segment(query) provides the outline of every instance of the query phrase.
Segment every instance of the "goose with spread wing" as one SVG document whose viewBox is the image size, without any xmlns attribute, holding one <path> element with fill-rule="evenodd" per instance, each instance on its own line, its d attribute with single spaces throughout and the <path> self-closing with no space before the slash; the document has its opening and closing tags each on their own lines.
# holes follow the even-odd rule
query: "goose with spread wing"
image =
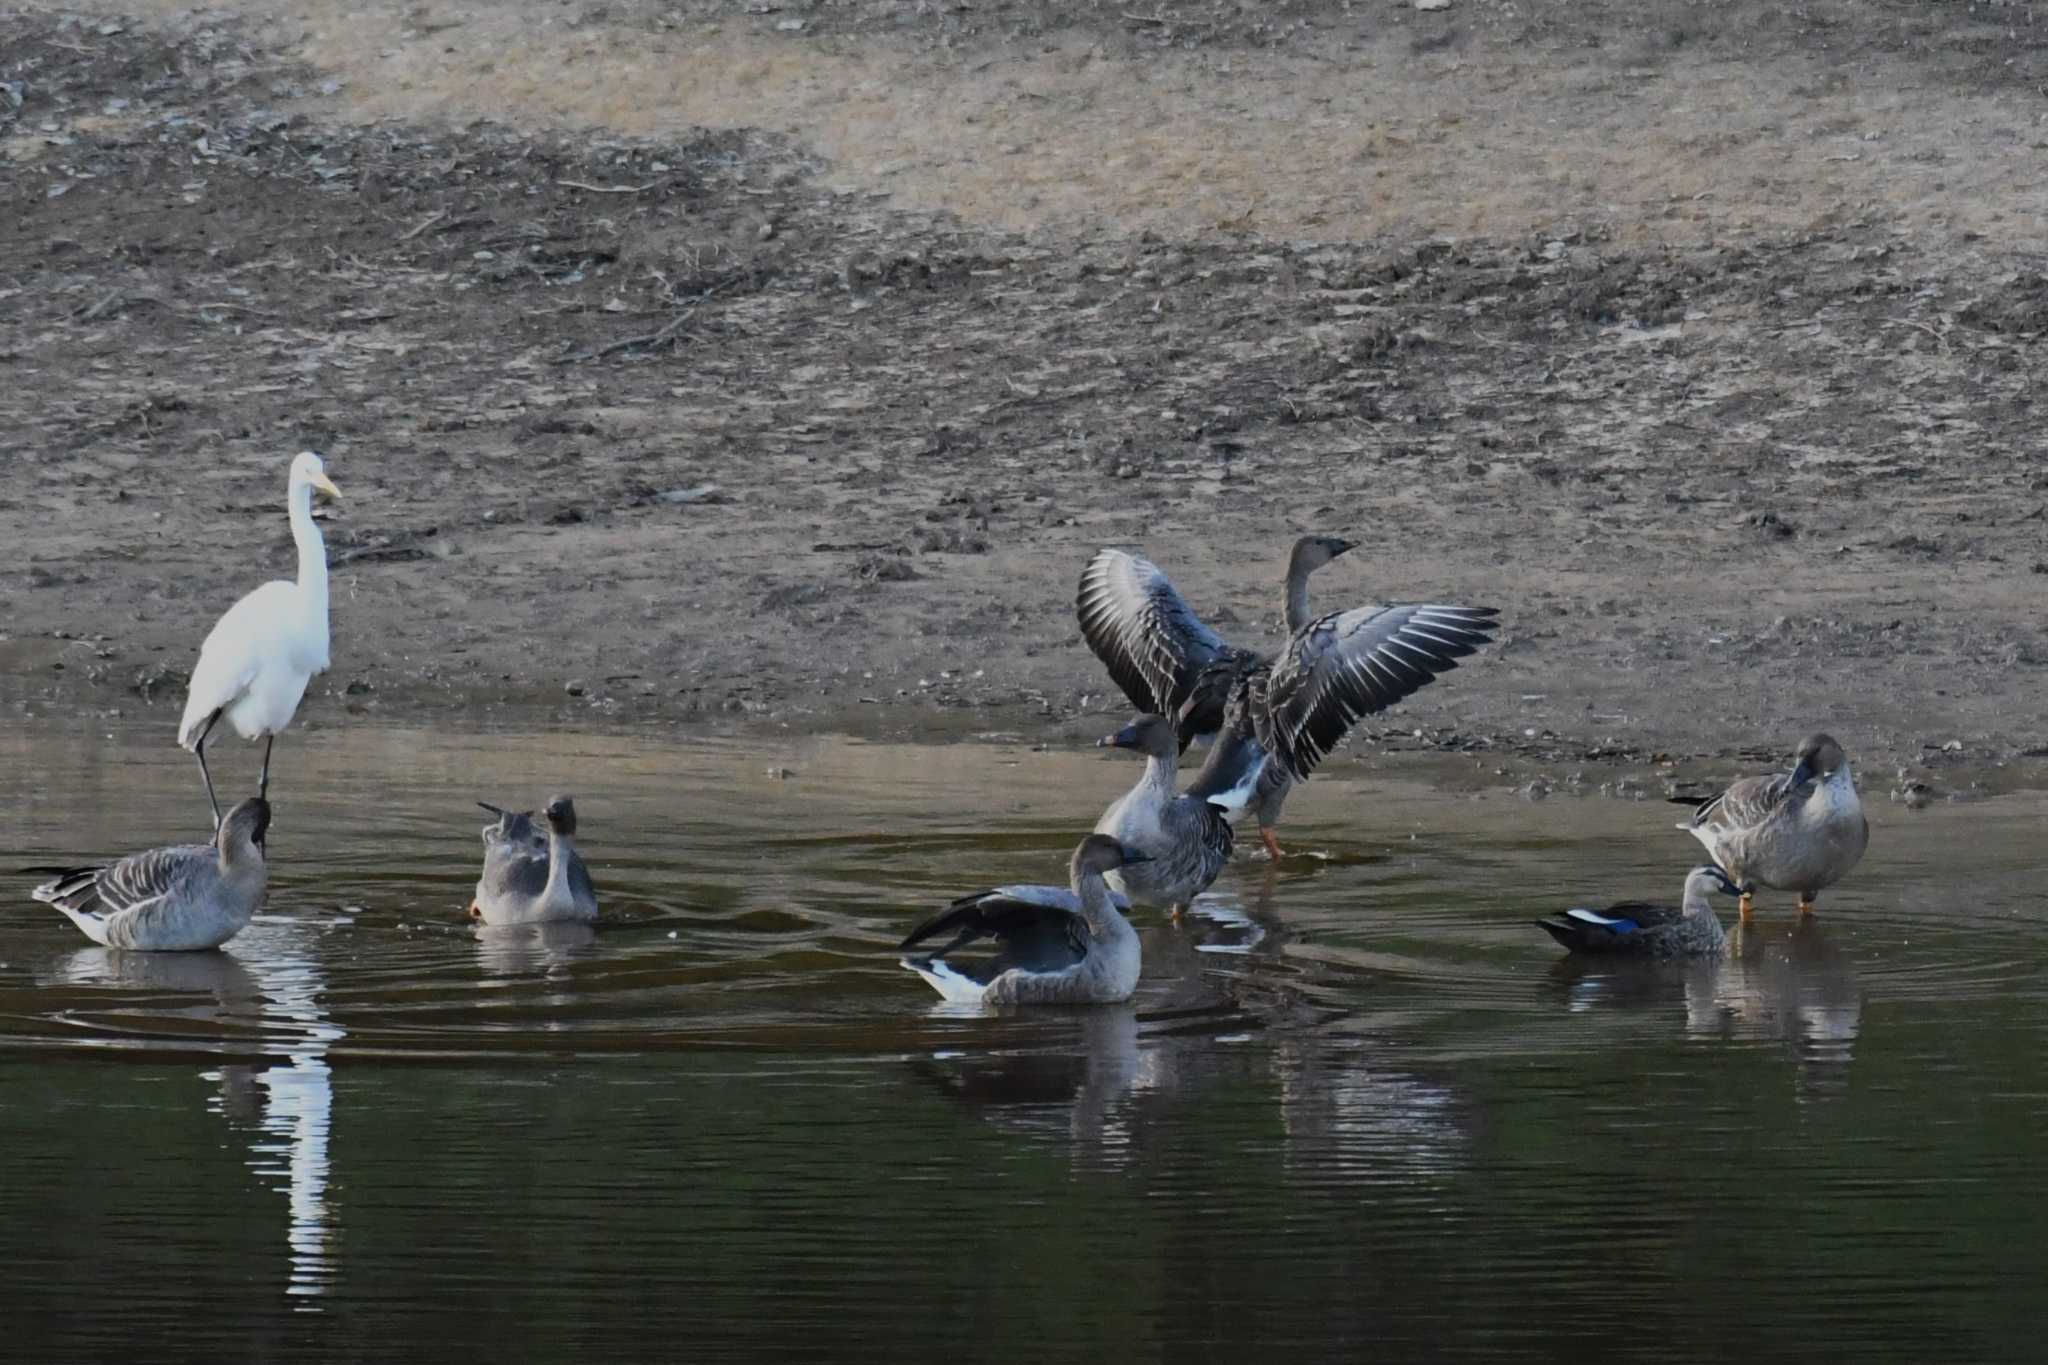
<svg viewBox="0 0 2048 1365">
<path fill-rule="evenodd" d="M 263 901 L 267 880 L 265 841 L 271 813 L 267 801 L 258 796 L 235 805 L 217 827 L 213 843 L 163 847 L 131 855 L 110 864 L 69 868 L 29 868 L 29 872 L 54 873 L 54 879 L 32 890 L 33 899 L 56 906 L 92 941 L 109 948 L 156 951 L 211 950 L 232 938 L 247 925 Z"/>
<path fill-rule="evenodd" d="M 482 830 L 486 858 L 468 913 L 491 926 L 594 920 L 599 912 L 594 885 L 574 843 L 578 823 L 572 798 L 565 796 L 551 797 L 541 812 L 544 834 L 530 812 L 510 812 L 483 802 L 477 804 L 498 818 Z"/>
<path fill-rule="evenodd" d="M 1869 830 L 1846 755 L 1832 736 L 1817 732 L 1800 746 L 1791 772 L 1742 779 L 1698 805 L 1691 818 L 1677 826 L 1697 838 L 1721 868 L 1741 886 L 1740 916 L 1750 918 L 1757 884 L 1798 892 L 1800 913 L 1811 913 L 1819 891 L 1841 880 L 1856 865 L 1867 847 Z"/>
<path fill-rule="evenodd" d="M 1241 812 L 1255 790 L 1266 759 L 1264 751 L 1230 732 L 1220 736 L 1196 782 L 1185 794 L 1176 790 L 1180 743 L 1172 720 L 1147 714 L 1098 741 L 1098 746 L 1133 750 L 1146 756 L 1145 769 L 1134 787 L 1106 810 L 1094 829 L 1148 855 L 1144 862 L 1108 873 L 1108 882 L 1140 905 L 1167 907 L 1178 917 L 1212 884 L 1229 859 L 1233 843 L 1232 817 Z"/>
<path fill-rule="evenodd" d="M 1125 1001 L 1135 992 L 1142 960 L 1137 934 L 1124 916 L 1130 902 L 1111 892 L 1104 875 L 1146 862 L 1146 855 L 1102 834 L 1090 834 L 1070 858 L 1070 888 L 1036 885 L 1003 886 L 963 897 L 911 932 L 900 946 L 905 951 L 945 934 L 952 937 L 922 957 L 903 957 L 901 965 L 922 977 L 949 1002 L 977 1004 L 1095 1004 Z M 1001 949 L 992 960 L 972 965 L 953 962 L 949 954 L 981 938 L 995 938 Z"/>
<path fill-rule="evenodd" d="M 1448 671 L 1492 638 L 1497 609 L 1413 604 L 1367 607 L 1315 616 L 1309 610 L 1306 581 L 1314 571 L 1355 547 L 1337 537 L 1305 536 L 1294 545 L 1285 582 L 1286 621 L 1291 638 L 1274 658 L 1226 643 L 1195 614 L 1157 565 L 1121 550 L 1103 549 L 1090 561 L 1080 581 L 1076 607 L 1084 638 L 1139 710 L 1176 718 L 1182 742 L 1222 730 L 1232 698 L 1243 698 L 1231 723 L 1239 740 L 1262 747 L 1267 756 L 1252 803 L 1267 852 L 1276 859 L 1281 853 L 1275 832 L 1283 803 L 1293 783 L 1305 780 L 1359 719 L 1389 707 Z"/>
<path fill-rule="evenodd" d="M 1534 922 L 1573 953 L 1628 955 L 1658 958 L 1718 955 L 1726 950 L 1726 937 L 1708 899 L 1712 893 L 1739 894 L 1739 887 L 1717 866 L 1700 866 L 1687 875 L 1680 907 L 1640 902 L 1620 902 L 1601 912 L 1580 907 Z"/>
</svg>

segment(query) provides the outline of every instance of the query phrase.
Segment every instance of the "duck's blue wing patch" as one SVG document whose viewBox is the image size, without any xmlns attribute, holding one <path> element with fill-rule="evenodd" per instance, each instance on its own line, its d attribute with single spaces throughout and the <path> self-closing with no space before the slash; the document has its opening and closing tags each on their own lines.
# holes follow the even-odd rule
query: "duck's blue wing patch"
<svg viewBox="0 0 2048 1365">
<path fill-rule="evenodd" d="M 1641 927 L 1634 919 L 1582 908 L 1575 908 L 1566 912 L 1566 918 L 1585 924 L 1599 927 L 1611 933 L 1622 934 L 1637 932 Z"/>
</svg>

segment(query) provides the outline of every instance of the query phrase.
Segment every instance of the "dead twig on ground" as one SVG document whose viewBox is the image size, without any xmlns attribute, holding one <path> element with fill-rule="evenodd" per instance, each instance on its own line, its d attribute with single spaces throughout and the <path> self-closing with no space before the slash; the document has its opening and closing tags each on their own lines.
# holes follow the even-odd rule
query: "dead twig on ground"
<svg viewBox="0 0 2048 1365">
<path fill-rule="evenodd" d="M 434 224 L 448 217 L 449 210 L 443 209 L 430 215 L 400 236 L 396 241 L 401 242 L 409 241 L 417 237 Z"/>
<path fill-rule="evenodd" d="M 692 297 L 668 322 L 652 333 L 625 338 L 594 350 L 561 358 L 555 363 L 566 364 L 600 360 L 627 350 L 648 349 L 672 343 L 677 332 L 702 303 L 718 292 L 724 286 L 715 286 Z"/>
<path fill-rule="evenodd" d="M 606 194 L 637 194 L 656 187 L 660 182 L 650 182 L 646 185 L 634 186 L 627 185 L 609 186 L 593 184 L 588 182 L 564 179 L 559 179 L 554 182 L 562 186 L 583 190 L 588 192 Z"/>
</svg>

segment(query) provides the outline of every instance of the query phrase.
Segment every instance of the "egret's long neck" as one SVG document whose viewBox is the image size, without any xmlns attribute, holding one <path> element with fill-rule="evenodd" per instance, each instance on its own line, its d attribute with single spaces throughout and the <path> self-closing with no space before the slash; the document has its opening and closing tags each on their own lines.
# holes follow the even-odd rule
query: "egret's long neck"
<svg viewBox="0 0 2048 1365">
<path fill-rule="evenodd" d="M 1300 631 L 1312 619 L 1308 601 L 1308 581 L 1310 570 L 1296 563 L 1290 563 L 1286 581 L 1286 624 L 1290 636 Z"/>
<path fill-rule="evenodd" d="M 548 840 L 549 864 L 548 878 L 543 894 L 544 903 L 552 905 L 566 901 L 570 896 L 568 866 L 573 846 L 568 838 L 550 825 Z"/>
<path fill-rule="evenodd" d="M 289 518 L 298 558 L 297 584 L 300 592 L 311 608 L 324 618 L 328 605 L 328 569 L 324 540 L 311 512 L 313 491 L 309 484 L 296 483 L 290 489 Z"/>
</svg>

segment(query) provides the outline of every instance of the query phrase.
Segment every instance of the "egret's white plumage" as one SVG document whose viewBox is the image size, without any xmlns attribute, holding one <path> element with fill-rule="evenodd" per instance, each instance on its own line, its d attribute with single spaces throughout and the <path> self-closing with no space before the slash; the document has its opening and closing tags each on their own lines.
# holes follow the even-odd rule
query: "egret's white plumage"
<svg viewBox="0 0 2048 1365">
<path fill-rule="evenodd" d="M 212 727 L 224 715 L 242 738 L 271 740 L 289 724 L 310 680 L 329 667 L 328 572 L 324 542 L 311 513 L 313 490 L 340 497 L 316 452 L 299 453 L 291 465 L 288 492 L 289 521 L 298 556 L 297 580 L 265 583 L 236 602 L 205 637 L 191 680 L 179 732 L 179 744 L 197 755 L 217 825 L 221 816 L 202 749 Z M 267 742 L 258 795 L 266 795 L 270 749 Z"/>
</svg>

